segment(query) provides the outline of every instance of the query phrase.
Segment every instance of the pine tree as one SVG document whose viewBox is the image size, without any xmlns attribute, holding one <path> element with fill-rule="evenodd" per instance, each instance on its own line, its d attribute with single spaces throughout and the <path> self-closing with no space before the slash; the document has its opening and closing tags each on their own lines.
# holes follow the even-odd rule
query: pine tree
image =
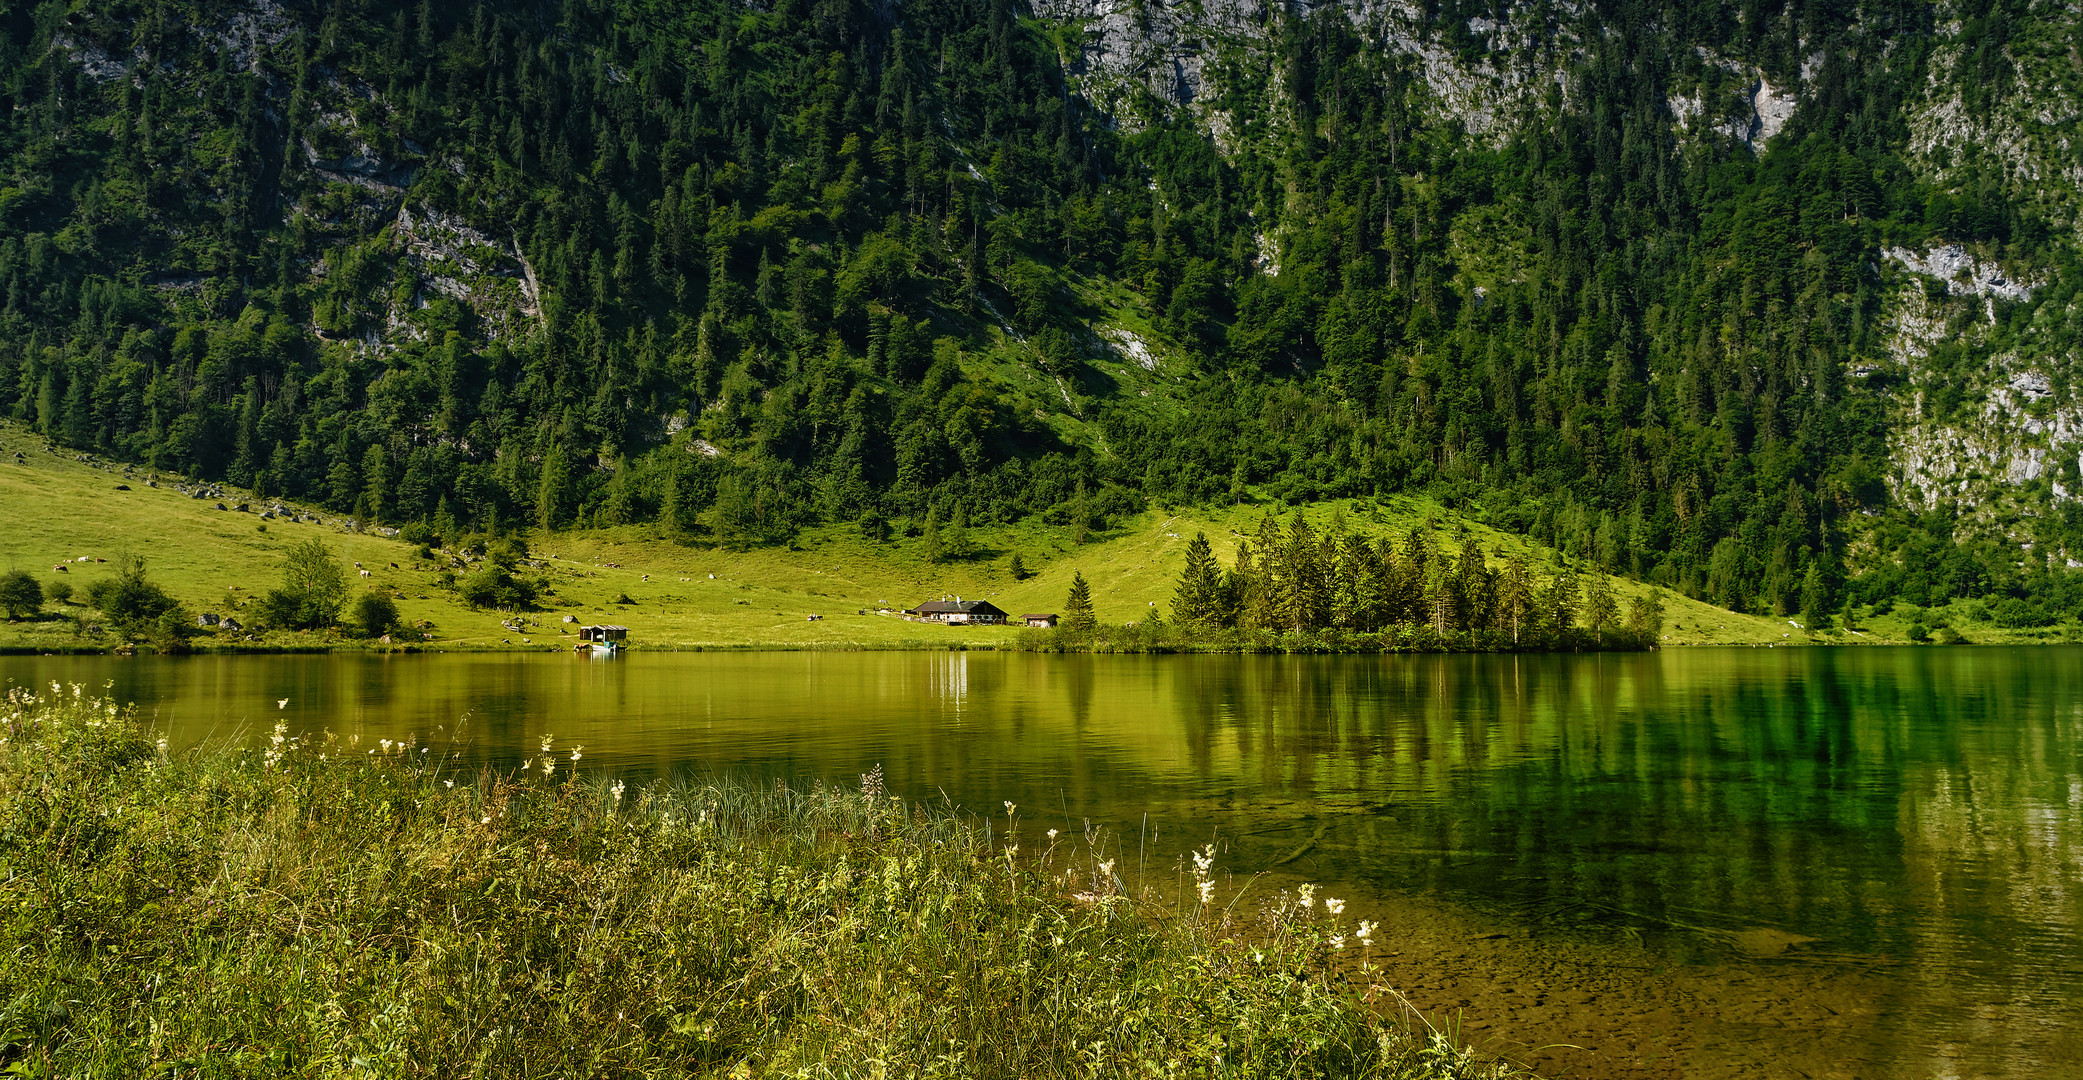
<svg viewBox="0 0 2083 1080">
<path fill-rule="evenodd" d="M 1064 632 L 1074 637 L 1087 638 L 1096 633 L 1097 625 L 1091 601 L 1089 586 L 1080 572 L 1075 572 L 1066 600 L 1063 621 Z"/>
<path fill-rule="evenodd" d="M 359 515 L 372 520 L 381 519 L 388 508 L 389 496 L 389 467 L 384 447 L 379 443 L 370 446 L 364 457 L 363 468 L 363 489 L 356 511 Z"/>
<path fill-rule="evenodd" d="M 1813 631 L 1831 628 L 1834 622 L 1832 614 L 1833 607 L 1823 568 L 1827 555 L 1818 555 L 1810 560 L 1804 576 L 1800 599 L 1803 622 L 1808 630 Z"/>
<path fill-rule="evenodd" d="M 949 560 L 962 560 L 968 557 L 971 550 L 967 527 L 966 512 L 959 503 L 955 508 L 948 524 L 941 534 L 940 540 L 943 557 Z"/>
<path fill-rule="evenodd" d="M 1550 583 L 1545 602 L 1545 621 L 1555 636 L 1557 645 L 1566 644 L 1577 627 L 1579 592 L 1575 574 L 1565 565 Z"/>
<path fill-rule="evenodd" d="M 1019 553 L 1015 551 L 1010 557 L 1007 567 L 1008 573 L 1015 581 L 1024 581 L 1032 574 L 1025 565 Z"/>
<path fill-rule="evenodd" d="M 1532 619 L 1534 604 L 1534 590 L 1530 570 L 1524 558 L 1513 555 L 1498 583 L 1496 610 L 1499 628 L 1510 635 L 1514 645 L 1518 644 Z"/>
<path fill-rule="evenodd" d="M 1663 598 L 1660 590 L 1653 588 L 1638 596 L 1631 603 L 1628 618 L 1628 630 L 1647 647 L 1654 647 L 1661 636 L 1664 618 Z"/>
<path fill-rule="evenodd" d="M 1593 572 L 1587 584 L 1584 597 L 1584 620 L 1597 641 L 1603 645 L 1606 628 L 1617 623 L 1619 616 L 1618 604 L 1606 574 Z"/>
<path fill-rule="evenodd" d="M 1324 624 L 1328 601 L 1317 538 L 1301 512 L 1297 510 L 1291 520 L 1283 543 L 1278 549 L 1280 553 L 1277 602 L 1280 628 L 1301 633 L 1320 629 Z"/>
<path fill-rule="evenodd" d="M 929 562 L 937 563 L 943 560 L 945 553 L 939 520 L 937 507 L 929 508 L 923 531 L 922 546 L 925 557 Z"/>
<path fill-rule="evenodd" d="M 1211 624 L 1215 620 L 1221 571 L 1204 532 L 1199 532 L 1189 544 L 1186 554 L 1186 563 L 1175 592 L 1174 617 L 1179 623 L 1191 626 Z"/>
<path fill-rule="evenodd" d="M 555 529 L 566 521 L 569 478 L 564 454 L 559 447 L 546 454 L 537 492 L 536 513 L 538 527 L 545 532 Z"/>
</svg>

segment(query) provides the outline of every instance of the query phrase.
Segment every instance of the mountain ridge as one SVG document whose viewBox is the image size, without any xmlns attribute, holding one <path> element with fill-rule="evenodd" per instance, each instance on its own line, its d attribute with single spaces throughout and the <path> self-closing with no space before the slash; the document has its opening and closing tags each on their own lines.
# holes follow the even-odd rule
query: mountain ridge
<svg viewBox="0 0 2083 1080">
<path fill-rule="evenodd" d="M 2041 619 L 2070 618 L 2081 599 L 2061 571 L 2083 552 L 2079 428 L 2071 403 L 2076 167 L 2063 156 L 2080 80 L 2062 69 L 2076 18 L 2048 4 L 1686 5 L 1265 5 L 931 0 L 901 5 L 562 3 L 508 9 L 133 0 L 89 12 L 10 6 L 0 21 L 10 132 L 0 187 L 0 407 L 64 442 L 324 502 L 368 517 L 483 529 L 657 521 L 711 542 L 768 543 L 815 522 L 1129 515 L 1154 502 L 1216 503 L 1252 484 L 1288 501 L 1424 490 L 1590 562 L 1736 609 L 1785 614 L 1884 599 L 2015 598 Z"/>
</svg>

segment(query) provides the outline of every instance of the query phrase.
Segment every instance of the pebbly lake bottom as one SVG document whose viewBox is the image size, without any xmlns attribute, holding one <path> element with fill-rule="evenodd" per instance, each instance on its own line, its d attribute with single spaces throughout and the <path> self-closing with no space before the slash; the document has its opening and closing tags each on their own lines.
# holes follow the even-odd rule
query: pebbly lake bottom
<svg viewBox="0 0 2083 1080">
<path fill-rule="evenodd" d="M 180 743 L 261 733 L 276 723 L 365 741 L 409 738 L 496 768 L 515 768 L 549 735 L 561 753 L 583 744 L 582 768 L 630 778 L 726 771 L 850 785 L 878 763 L 892 792 L 1000 816 L 1012 801 L 1021 830 L 1098 831 L 1123 861 L 1163 885 L 1185 849 L 1211 842 L 1244 900 L 1312 880 L 1382 927 L 1373 949 L 1341 954 L 1386 1004 L 1556 1077 L 2083 1077 L 2083 827 L 2083 648 L 2042 648 L 1678 650 L 1646 655 L 1375 657 L 1112 657 L 977 653 L 630 654 L 615 660 L 516 655 L 0 658 L 0 682 L 106 684 Z"/>
</svg>

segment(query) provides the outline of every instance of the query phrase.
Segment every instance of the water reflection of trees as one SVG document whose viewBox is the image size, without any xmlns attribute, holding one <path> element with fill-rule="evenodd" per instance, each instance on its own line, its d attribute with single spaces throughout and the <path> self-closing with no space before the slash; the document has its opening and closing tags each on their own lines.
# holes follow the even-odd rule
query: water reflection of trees
<svg viewBox="0 0 2083 1080">
<path fill-rule="evenodd" d="M 1320 877 L 1442 893 L 1525 918 L 1663 927 L 1713 947 L 1731 940 L 1715 933 L 1764 925 L 1819 939 L 1813 948 L 1837 955 L 1891 958 L 2005 1000 L 2075 993 L 2083 952 L 2065 932 L 2083 918 L 2083 702 L 2075 652 L 2047 650 L 1730 650 L 1656 656 L 1402 658 L 1232 664 L 1177 674 L 1177 717 L 1188 746 L 1235 748 L 1230 765 L 1254 788 L 1295 798 L 1282 812 L 1327 823 L 1299 867 Z M 1239 862 L 1274 862 L 1312 831 L 1235 822 Z"/>
<path fill-rule="evenodd" d="M 1135 836 L 1147 812 L 1169 853 L 1218 832 L 1229 840 L 1224 865 L 1245 871 L 1278 863 L 1319 878 L 1440 894 L 1548 922 L 1731 929 L 1763 924 L 1819 939 L 1814 950 L 1910 963 L 1984 1001 L 2083 995 L 2073 927 L 2083 923 L 2083 651 L 2064 649 L 1679 650 L 1655 655 L 1371 657 L 1120 657 L 971 654 L 743 654 L 697 657 L 634 656 L 610 665 L 534 657 L 158 659 L 16 658 L 6 670 L 17 682 L 118 680 L 116 692 L 202 734 L 266 729 L 282 696 L 292 723 L 374 738 L 429 734 L 467 714 L 476 759 L 511 767 L 543 731 L 588 746 L 587 760 L 637 774 L 718 768 L 844 781 L 882 762 L 892 790 L 986 809 L 1010 798 L 1039 826 L 1094 820 Z"/>
</svg>

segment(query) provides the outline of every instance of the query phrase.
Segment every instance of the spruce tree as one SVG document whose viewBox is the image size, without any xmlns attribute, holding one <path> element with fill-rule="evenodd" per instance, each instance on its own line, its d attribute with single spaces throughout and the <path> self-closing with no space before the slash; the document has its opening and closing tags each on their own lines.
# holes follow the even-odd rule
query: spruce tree
<svg viewBox="0 0 2083 1080">
<path fill-rule="evenodd" d="M 1530 570 L 1524 558 L 1515 555 L 1508 562 L 1505 570 L 1499 581 L 1496 608 L 1498 625 L 1504 632 L 1509 633 L 1514 644 L 1518 644 L 1532 619 L 1534 604 L 1534 590 Z"/>
<path fill-rule="evenodd" d="M 1558 645 L 1565 644 L 1577 627 L 1579 604 L 1579 590 L 1574 572 L 1565 565 L 1557 574 L 1550 584 L 1546 600 L 1546 621 L 1554 634 Z"/>
<path fill-rule="evenodd" d="M 1007 569 L 1010 576 L 1016 581 L 1025 581 L 1031 574 L 1017 551 L 1010 556 Z"/>
<path fill-rule="evenodd" d="M 1605 629 L 1617 623 L 1619 616 L 1618 604 L 1606 574 L 1593 572 L 1587 584 L 1584 596 L 1584 621 L 1598 642 L 1603 645 Z"/>
<path fill-rule="evenodd" d="M 922 546 L 925 557 L 930 562 L 937 563 L 942 561 L 945 554 L 937 508 L 929 508 L 923 531 Z"/>
<path fill-rule="evenodd" d="M 1186 563 L 1175 592 L 1174 618 L 1184 625 L 1206 625 L 1214 621 L 1217 596 L 1220 585 L 1220 570 L 1204 532 L 1199 532 L 1189 544 L 1186 554 Z"/>
<path fill-rule="evenodd" d="M 1645 593 L 1636 597 L 1631 604 L 1628 617 L 1628 629 L 1644 646 L 1654 647 L 1660 638 L 1664 619 L 1663 599 L 1660 590 L 1652 588 Z"/>
<path fill-rule="evenodd" d="M 1089 586 L 1080 572 L 1075 572 L 1066 600 L 1062 626 L 1067 634 L 1080 638 L 1089 637 L 1096 632 L 1097 624 L 1091 601 Z"/>
</svg>

